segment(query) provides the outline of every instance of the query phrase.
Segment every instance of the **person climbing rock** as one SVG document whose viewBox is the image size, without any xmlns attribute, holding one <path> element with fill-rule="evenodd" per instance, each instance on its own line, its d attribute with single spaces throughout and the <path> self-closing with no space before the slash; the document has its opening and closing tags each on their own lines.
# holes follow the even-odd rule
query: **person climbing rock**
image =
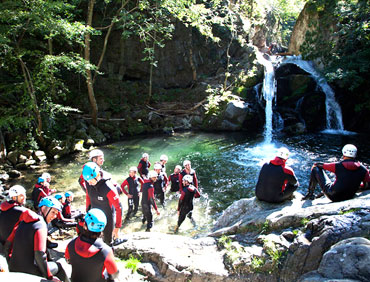
<svg viewBox="0 0 370 282">
<path fill-rule="evenodd" d="M 148 175 L 149 169 L 151 165 L 151 163 L 149 161 L 149 155 L 146 153 L 145 152 L 142 156 L 141 160 L 140 160 L 137 168 L 141 178 L 146 179 Z"/>
<path fill-rule="evenodd" d="M 186 175 L 190 175 L 193 177 L 193 181 L 192 182 L 195 187 L 198 188 L 198 181 L 195 170 L 191 168 L 191 163 L 189 160 L 185 160 L 183 163 L 184 168 L 181 172 L 179 176 L 179 185 L 180 189 L 179 188 L 180 193 L 182 190 L 182 182 L 183 184 L 182 178 Z"/>
<path fill-rule="evenodd" d="M 111 244 L 112 239 L 118 239 L 118 233 L 119 229 L 122 225 L 122 209 L 116 187 L 113 184 L 110 179 L 102 178 L 99 166 L 93 162 L 89 162 L 84 165 L 82 174 L 86 184 L 86 212 L 92 208 L 99 208 L 104 212 L 107 218 L 107 224 L 103 232 L 104 238 L 104 243 Z"/>
<path fill-rule="evenodd" d="M 24 187 L 19 185 L 15 185 L 10 188 L 8 192 L 8 196 L 9 200 L 2 203 L 0 207 L 1 212 L 0 215 L 0 242 L 3 246 L 7 239 L 12 232 L 15 227 L 22 221 L 22 214 L 29 209 L 24 207 L 26 200 L 26 191 Z"/>
<path fill-rule="evenodd" d="M 193 201 L 194 198 L 199 198 L 200 196 L 199 190 L 194 186 L 192 185 L 193 179 L 194 178 L 190 175 L 185 175 L 183 178 L 183 189 L 182 189 L 180 198 L 178 204 L 178 216 L 179 214 L 177 226 L 175 228 L 175 233 L 177 233 L 179 228 L 187 216 L 188 216 L 189 219 L 192 219 Z"/>
<path fill-rule="evenodd" d="M 101 209 L 94 208 L 89 211 L 84 218 L 84 224 L 81 232 L 78 237 L 72 240 L 68 245 L 65 251 L 65 257 L 68 263 L 70 263 L 72 267 L 72 271 L 71 280 L 74 282 L 114 282 L 118 276 L 119 272 L 115 261 L 113 252 L 111 247 L 104 243 L 100 236 L 107 223 L 107 219 L 105 214 Z"/>
<path fill-rule="evenodd" d="M 265 163 L 262 167 L 260 171 L 258 181 L 256 187 L 255 192 L 257 199 L 271 203 L 279 203 L 291 198 L 294 191 L 298 188 L 299 184 L 297 179 L 292 168 L 286 166 L 286 162 L 289 157 L 290 151 L 286 148 L 283 147 L 278 150 L 276 157 L 268 163 Z"/>
<path fill-rule="evenodd" d="M 121 185 L 121 189 L 124 194 L 128 197 L 128 209 L 126 217 L 126 219 L 129 219 L 132 214 L 133 216 L 137 213 L 139 204 L 139 197 L 140 187 L 144 182 L 141 178 L 136 176 L 137 172 L 137 168 L 135 167 L 130 167 L 129 172 L 129 177 L 125 179 L 125 180 Z M 128 187 L 128 191 L 127 192 L 125 188 L 126 186 Z"/>
<path fill-rule="evenodd" d="M 169 180 L 171 182 L 171 186 L 170 191 L 173 192 L 178 192 L 180 188 L 179 183 L 179 179 L 180 173 L 182 169 L 183 168 L 179 165 L 176 165 L 176 166 L 173 173 L 170 175 Z"/>
<path fill-rule="evenodd" d="M 24 216 L 17 229 L 14 229 L 7 241 L 5 247 L 5 251 L 6 255 L 9 259 L 9 271 L 27 273 L 44 277 L 53 281 L 63 281 L 68 282 L 70 281 L 60 263 L 47 260 L 47 225 L 54 219 L 55 219 L 62 208 L 60 202 L 53 197 L 49 196 L 43 198 L 39 204 L 39 215 L 29 210 Z"/>
<path fill-rule="evenodd" d="M 357 148 L 351 144 L 347 144 L 342 149 L 342 160 L 338 162 L 326 163 L 316 163 L 312 166 L 309 185 L 307 194 L 303 198 L 303 200 L 311 199 L 311 200 L 315 198 L 314 191 L 318 183 L 323 193 L 333 202 L 342 201 L 352 199 L 357 191 L 361 188 L 365 189 L 370 181 L 369 172 L 361 163 L 355 160 L 357 153 Z M 325 170 L 336 174 L 336 179 L 333 184 L 325 172 Z"/>
<path fill-rule="evenodd" d="M 155 198 L 159 199 L 160 202 L 163 207 L 165 204 L 165 192 L 167 188 L 168 184 L 168 180 L 167 175 L 163 172 L 162 171 L 162 165 L 158 163 L 157 162 L 154 166 L 154 170 L 157 174 L 158 175 L 153 185 L 154 185 L 154 192 Z"/>
<path fill-rule="evenodd" d="M 145 179 L 143 184 L 142 187 L 142 202 L 141 202 L 143 217 L 142 222 L 144 225 L 146 221 L 147 222 L 147 226 L 146 231 L 149 233 L 153 225 L 153 220 L 152 211 L 151 213 L 152 206 L 156 211 L 157 215 L 160 215 L 160 213 L 155 202 L 154 195 L 154 187 L 153 185 L 156 180 L 158 176 L 157 172 L 151 170 L 148 174 L 148 179 Z"/>
</svg>

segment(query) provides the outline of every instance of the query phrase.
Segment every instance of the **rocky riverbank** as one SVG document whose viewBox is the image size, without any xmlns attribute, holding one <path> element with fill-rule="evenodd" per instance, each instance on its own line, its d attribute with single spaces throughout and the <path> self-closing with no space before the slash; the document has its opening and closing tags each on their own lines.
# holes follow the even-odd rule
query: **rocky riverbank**
<svg viewBox="0 0 370 282">
<path fill-rule="evenodd" d="M 140 280 L 161 281 L 297 281 L 305 282 L 316 281 L 368 281 L 370 274 L 370 193 L 366 190 L 351 200 L 334 203 L 323 197 L 312 201 L 302 201 L 301 193 L 295 193 L 294 198 L 281 205 L 264 203 L 252 198 L 239 200 L 231 205 L 214 224 L 213 232 L 200 238 L 194 238 L 170 234 L 140 232 L 124 235 L 129 240 L 115 249 L 115 255 L 121 259 L 127 259 L 131 256 L 141 260 L 138 270 L 140 274 L 131 274 L 121 263 L 123 281 L 136 281 Z M 60 256 L 67 241 L 60 241 Z"/>
</svg>

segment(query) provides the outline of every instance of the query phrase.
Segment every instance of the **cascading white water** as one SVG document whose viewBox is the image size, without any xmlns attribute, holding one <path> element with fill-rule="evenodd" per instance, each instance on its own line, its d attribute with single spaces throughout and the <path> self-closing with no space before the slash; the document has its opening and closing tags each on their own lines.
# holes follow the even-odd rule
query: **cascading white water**
<svg viewBox="0 0 370 282">
<path fill-rule="evenodd" d="M 342 119 L 342 114 L 341 109 L 339 105 L 336 101 L 334 92 L 323 77 L 316 71 L 312 63 L 312 62 L 302 60 L 300 57 L 294 56 L 288 56 L 283 58 L 280 62 L 280 66 L 287 64 L 293 64 L 310 74 L 317 84 L 326 95 L 325 104 L 326 102 L 326 130 L 331 130 L 338 133 L 345 133 L 343 124 Z"/>
</svg>

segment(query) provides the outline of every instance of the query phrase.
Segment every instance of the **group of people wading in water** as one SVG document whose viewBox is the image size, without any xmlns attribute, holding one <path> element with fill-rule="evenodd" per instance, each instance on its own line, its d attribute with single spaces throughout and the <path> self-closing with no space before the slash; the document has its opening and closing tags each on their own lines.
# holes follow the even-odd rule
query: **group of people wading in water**
<svg viewBox="0 0 370 282">
<path fill-rule="evenodd" d="M 112 245 L 124 242 L 117 237 L 122 224 L 122 207 L 119 195 L 124 193 L 128 199 L 127 220 L 138 212 L 141 193 L 142 224 L 146 224 L 146 231 L 150 231 L 153 225 L 152 208 L 159 215 L 156 199 L 165 207 L 165 192 L 171 181 L 170 191 L 180 194 L 177 210 L 179 218 L 175 230 L 175 234 L 187 216 L 192 220 L 193 199 L 200 197 L 197 178 L 189 160 L 183 162 L 184 170 L 178 164 L 168 178 L 166 172 L 167 155 L 162 155 L 159 162 L 154 164 L 154 170 L 150 170 L 149 154 L 143 154 L 138 166 L 129 168 L 129 175 L 120 186 L 113 181 L 111 175 L 102 169 L 105 154 L 100 150 L 92 150 L 90 154 L 90 161 L 84 165 L 78 182 L 86 194 L 86 213 L 77 223 L 73 222 L 70 207 L 73 200 L 73 192 L 66 192 L 64 196 L 59 194 L 51 195 L 54 191 L 49 187 L 50 175 L 43 175 L 39 178 L 32 195 L 37 212 L 25 208 L 26 190 L 20 185 L 12 186 L 8 192 L 8 200 L 1 204 L 0 223 L 0 241 L 7 259 L 10 271 L 27 273 L 42 276 L 53 281 L 94 282 L 99 281 L 114 281 L 119 272 L 113 254 Z M 354 145 L 348 144 L 342 150 L 344 160 L 334 163 L 316 163 L 312 166 L 309 187 L 303 200 L 310 200 L 324 195 L 333 201 L 341 201 L 351 199 L 359 189 L 366 189 L 370 180 L 369 171 L 356 160 L 357 149 Z M 257 199 L 272 203 L 278 203 L 291 199 L 299 184 L 293 170 L 285 165 L 289 155 L 288 149 L 280 148 L 275 158 L 261 168 L 255 192 Z M 66 274 L 60 263 L 53 262 L 50 258 L 47 250 L 51 245 L 47 238 L 51 223 L 57 221 L 77 225 L 77 237 L 70 241 L 65 251 L 65 258 L 72 266 L 72 274 L 70 279 Z M 335 173 L 336 180 L 333 184 L 324 170 Z M 315 189 L 318 183 L 322 192 L 315 196 Z"/>
</svg>

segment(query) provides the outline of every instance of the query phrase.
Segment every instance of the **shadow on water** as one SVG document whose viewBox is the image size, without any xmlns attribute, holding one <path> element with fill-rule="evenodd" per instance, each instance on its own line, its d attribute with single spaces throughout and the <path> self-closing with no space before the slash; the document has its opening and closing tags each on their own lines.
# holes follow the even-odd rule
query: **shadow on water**
<svg viewBox="0 0 370 282">
<path fill-rule="evenodd" d="M 298 190 L 303 191 L 307 189 L 310 170 L 313 163 L 317 161 L 335 161 L 340 159 L 342 146 L 347 143 L 354 143 L 359 149 L 359 160 L 368 166 L 370 160 L 370 154 L 367 150 L 370 143 L 368 136 L 356 135 L 329 135 L 323 133 L 290 137 L 278 137 L 270 144 L 263 143 L 263 138 L 259 136 L 252 136 L 241 133 L 194 133 L 190 132 L 166 136 L 145 137 L 135 138 L 101 147 L 105 154 L 104 169 L 112 173 L 113 179 L 121 184 L 128 175 L 128 167 L 137 165 L 142 153 L 148 152 L 152 163 L 158 160 L 161 154 L 166 154 L 170 157 L 167 166 L 167 175 L 171 174 L 175 165 L 180 164 L 186 159 L 192 160 L 192 167 L 197 171 L 202 197 L 194 201 L 194 211 L 193 216 L 195 224 L 188 219 L 181 225 L 179 234 L 185 235 L 196 236 L 207 233 L 212 227 L 212 223 L 222 211 L 234 201 L 243 198 L 254 196 L 254 189 L 257 181 L 260 168 L 264 162 L 274 158 L 277 149 L 286 145 L 292 153 L 287 164 L 294 169 L 301 185 Z M 72 157 L 60 160 L 50 165 L 47 169 L 52 175 L 52 185 L 59 191 L 72 190 L 75 194 L 74 206 L 83 209 L 85 199 L 84 194 L 77 182 L 82 166 L 87 160 L 87 153 L 82 153 Z M 154 226 L 152 230 L 167 233 L 172 233 L 177 221 L 177 211 L 178 195 L 173 193 L 166 193 L 167 200 L 165 209 L 159 206 L 160 216 L 154 215 Z M 122 232 L 127 233 L 144 230 L 145 226 L 141 222 L 141 213 L 139 208 L 138 216 L 125 223 Z M 30 193 L 40 171 L 26 174 L 25 178 L 21 180 Z M 124 208 L 124 217 L 127 210 L 127 197 L 122 194 L 121 198 Z"/>
</svg>

